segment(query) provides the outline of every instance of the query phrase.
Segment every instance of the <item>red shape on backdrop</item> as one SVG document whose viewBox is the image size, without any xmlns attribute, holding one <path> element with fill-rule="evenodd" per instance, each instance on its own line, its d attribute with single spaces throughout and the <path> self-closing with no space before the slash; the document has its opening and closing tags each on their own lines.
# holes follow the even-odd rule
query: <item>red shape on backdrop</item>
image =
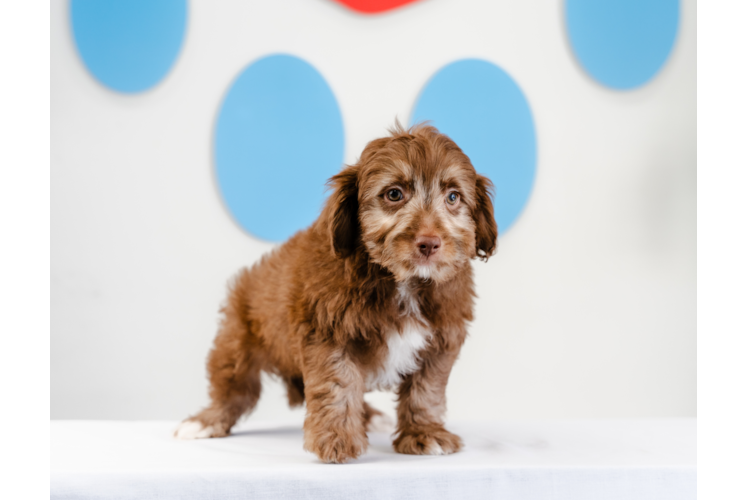
<svg viewBox="0 0 748 500">
<path fill-rule="evenodd" d="M 407 4 L 412 3 L 419 0 L 334 0 L 357 12 L 367 14 L 373 14 L 380 13 L 400 7 Z"/>
</svg>

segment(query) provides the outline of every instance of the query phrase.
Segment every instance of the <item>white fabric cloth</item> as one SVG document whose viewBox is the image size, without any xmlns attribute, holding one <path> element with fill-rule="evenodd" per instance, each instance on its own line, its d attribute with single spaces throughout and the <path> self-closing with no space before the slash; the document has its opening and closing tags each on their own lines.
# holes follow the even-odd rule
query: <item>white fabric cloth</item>
<svg viewBox="0 0 748 500">
<path fill-rule="evenodd" d="M 302 450 L 302 431 L 299 425 L 246 421 L 227 438 L 180 441 L 171 438 L 176 422 L 51 421 L 51 499 L 330 499 L 450 499 L 655 500 L 696 499 L 696 419 L 642 420 L 539 421 L 447 424 L 447 428 L 460 435 L 465 443 L 464 451 L 448 456 L 408 456 L 395 453 L 387 434 L 371 433 L 368 453 L 346 465 L 326 465 Z"/>
</svg>

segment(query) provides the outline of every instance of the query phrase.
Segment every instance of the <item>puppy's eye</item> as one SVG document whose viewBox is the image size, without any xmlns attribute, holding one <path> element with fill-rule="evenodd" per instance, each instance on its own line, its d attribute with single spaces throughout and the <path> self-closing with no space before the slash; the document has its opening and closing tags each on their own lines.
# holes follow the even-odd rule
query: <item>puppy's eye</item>
<svg viewBox="0 0 748 500">
<path fill-rule="evenodd" d="M 452 192 L 448 194 L 446 199 L 447 203 L 451 205 L 455 205 L 459 200 L 459 194 L 455 192 Z"/>
<path fill-rule="evenodd" d="M 396 202 L 397 202 L 403 199 L 403 193 L 398 189 L 391 189 L 386 192 L 386 197 L 389 201 Z"/>
</svg>

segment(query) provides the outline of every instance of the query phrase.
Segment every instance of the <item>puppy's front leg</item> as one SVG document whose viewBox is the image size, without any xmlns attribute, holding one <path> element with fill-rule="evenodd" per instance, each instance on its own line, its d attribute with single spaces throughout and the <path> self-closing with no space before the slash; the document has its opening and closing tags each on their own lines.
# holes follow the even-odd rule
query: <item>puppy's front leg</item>
<svg viewBox="0 0 748 500">
<path fill-rule="evenodd" d="M 319 345 L 305 348 L 304 379 L 307 411 L 304 427 L 304 449 L 316 454 L 322 461 L 329 463 L 343 463 L 350 459 L 355 459 L 365 451 L 368 445 L 365 426 L 364 390 L 365 386 L 360 370 L 339 347 Z"/>
<path fill-rule="evenodd" d="M 398 389 L 398 435 L 393 444 L 396 451 L 403 454 L 432 455 L 451 454 L 461 449 L 462 441 L 458 436 L 447 431 L 443 425 L 443 416 L 446 409 L 445 391 L 448 378 L 457 353 L 437 352 L 424 357 L 421 369 L 406 377 Z"/>
</svg>

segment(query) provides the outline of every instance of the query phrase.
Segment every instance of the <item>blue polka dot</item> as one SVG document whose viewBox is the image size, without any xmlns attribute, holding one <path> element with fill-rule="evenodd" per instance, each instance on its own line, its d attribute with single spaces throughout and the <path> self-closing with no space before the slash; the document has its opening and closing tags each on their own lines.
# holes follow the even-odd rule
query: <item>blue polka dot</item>
<svg viewBox="0 0 748 500">
<path fill-rule="evenodd" d="M 271 241 L 281 241 L 314 222 L 325 198 L 325 181 L 340 170 L 343 161 L 344 141 L 342 118 L 334 95 L 324 79 L 314 67 L 301 59 L 288 55 L 271 55 L 255 62 L 242 71 L 232 84 L 221 106 L 215 134 L 215 162 L 219 187 L 226 205 L 237 223 L 254 236 Z"/>
<path fill-rule="evenodd" d="M 572 49 L 583 68 L 595 79 L 606 86 L 622 90 L 638 87 L 653 78 L 667 60 L 675 41 L 679 19 L 679 0 L 567 0 L 565 8 L 566 24 Z"/>
<path fill-rule="evenodd" d="M 70 8 L 73 36 L 81 57 L 89 71 L 103 84 L 117 91 L 128 93 L 141 92 L 154 86 L 167 74 L 177 57 L 184 38 L 187 14 L 186 0 L 71 0 Z"/>
<path fill-rule="evenodd" d="M 419 98 L 412 117 L 412 123 L 429 120 L 441 131 L 453 139 L 469 157 L 477 171 L 491 179 L 496 187 L 495 206 L 495 216 L 500 233 L 506 232 L 519 216 L 527 202 L 533 185 L 536 167 L 536 138 L 532 113 L 520 88 L 508 74 L 496 65 L 482 60 L 468 59 L 451 63 L 437 72 L 426 85 Z"/>
</svg>

